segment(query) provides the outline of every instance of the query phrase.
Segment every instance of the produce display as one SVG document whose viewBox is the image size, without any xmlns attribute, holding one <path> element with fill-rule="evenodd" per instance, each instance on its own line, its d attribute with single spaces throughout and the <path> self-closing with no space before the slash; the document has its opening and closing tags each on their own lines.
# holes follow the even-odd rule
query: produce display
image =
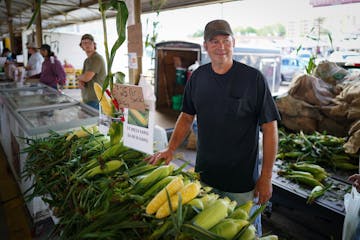
<svg viewBox="0 0 360 240">
<path fill-rule="evenodd" d="M 122 142 L 114 144 L 94 126 L 62 134 L 52 131 L 46 137 L 25 139 L 29 145 L 23 151 L 28 154 L 22 178 L 33 178 L 33 185 L 25 195 L 27 201 L 39 195 L 48 204 L 54 215 L 58 220 L 50 239 L 55 236 L 61 239 L 209 239 L 256 239 L 253 223 L 257 215 L 265 209 L 266 205 L 262 205 L 254 214 L 250 215 L 251 202 L 238 206 L 236 202 L 213 193 L 209 187 L 202 186 L 197 173 L 183 170 L 186 165 L 178 167 L 161 163 L 157 165 L 151 165 L 143 160 L 146 156 L 142 153 L 124 146 Z M 271 235 L 262 239 L 277 239 L 277 236 Z"/>
<path fill-rule="evenodd" d="M 344 148 L 345 138 L 337 137 L 323 133 L 315 132 L 312 134 L 305 134 L 301 131 L 298 133 L 288 133 L 283 130 L 279 130 L 279 148 L 277 156 L 282 162 L 277 174 L 300 184 L 313 190 L 309 194 L 307 202 L 312 203 L 317 198 L 321 196 L 326 192 L 337 186 L 332 186 L 330 177 L 333 175 L 346 181 L 347 177 L 358 171 L 359 167 L 359 155 L 346 153 Z"/>
</svg>

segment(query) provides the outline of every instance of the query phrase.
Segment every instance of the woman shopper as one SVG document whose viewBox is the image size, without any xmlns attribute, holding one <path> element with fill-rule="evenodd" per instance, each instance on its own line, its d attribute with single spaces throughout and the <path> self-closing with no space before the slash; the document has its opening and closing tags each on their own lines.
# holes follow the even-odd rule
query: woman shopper
<svg viewBox="0 0 360 240">
<path fill-rule="evenodd" d="M 61 90 L 65 84 L 66 80 L 66 75 L 63 66 L 51 50 L 51 47 L 47 44 L 43 44 L 40 48 L 40 52 L 41 54 L 44 58 L 42 65 L 41 73 L 36 75 L 31 76 L 28 78 L 39 78 L 41 83 L 43 83 L 55 89 L 58 89 L 58 85 L 59 85 Z"/>
</svg>

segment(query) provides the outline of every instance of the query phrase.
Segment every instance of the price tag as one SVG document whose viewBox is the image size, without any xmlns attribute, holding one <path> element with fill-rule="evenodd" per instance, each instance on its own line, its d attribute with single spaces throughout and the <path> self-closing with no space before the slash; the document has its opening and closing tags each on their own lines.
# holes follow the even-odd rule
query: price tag
<svg viewBox="0 0 360 240">
<path fill-rule="evenodd" d="M 124 108 L 129 108 L 138 110 L 143 111 L 145 111 L 146 107 L 144 100 L 142 89 L 142 87 L 133 85 L 118 84 L 114 84 L 113 89 L 113 95 L 119 103 L 119 107 Z"/>
</svg>

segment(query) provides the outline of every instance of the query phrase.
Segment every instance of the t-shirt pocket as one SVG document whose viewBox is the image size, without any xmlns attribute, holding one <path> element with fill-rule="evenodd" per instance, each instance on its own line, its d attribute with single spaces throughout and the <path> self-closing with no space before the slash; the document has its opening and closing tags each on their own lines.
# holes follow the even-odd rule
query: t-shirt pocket
<svg viewBox="0 0 360 240">
<path fill-rule="evenodd" d="M 226 101 L 226 107 L 225 112 L 228 117 L 234 117 L 238 119 L 241 118 L 252 117 L 254 114 L 254 108 L 251 103 L 250 99 L 244 98 L 228 98 Z"/>
</svg>

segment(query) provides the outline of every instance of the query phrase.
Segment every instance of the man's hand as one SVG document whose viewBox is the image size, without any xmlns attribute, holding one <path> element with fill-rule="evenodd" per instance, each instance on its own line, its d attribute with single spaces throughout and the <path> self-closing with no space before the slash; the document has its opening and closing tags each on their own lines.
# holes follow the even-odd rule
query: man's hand
<svg viewBox="0 0 360 240">
<path fill-rule="evenodd" d="M 255 186 L 254 193 L 254 197 L 258 199 L 258 204 L 262 204 L 267 202 L 271 198 L 272 194 L 272 187 L 271 178 L 263 176 L 260 176 Z"/>
<path fill-rule="evenodd" d="M 80 89 L 84 89 L 85 85 L 85 82 L 82 81 L 78 79 L 78 86 Z"/>
<path fill-rule="evenodd" d="M 173 159 L 174 151 L 168 148 L 167 148 L 163 150 L 158 152 L 151 156 L 144 159 L 146 161 L 151 164 L 155 165 L 156 164 L 162 160 L 165 160 L 165 163 L 168 164 L 169 164 L 172 159 Z"/>
<path fill-rule="evenodd" d="M 347 179 L 352 182 L 352 185 L 356 188 L 359 193 L 360 193 L 360 174 L 355 174 L 351 176 Z"/>
</svg>

